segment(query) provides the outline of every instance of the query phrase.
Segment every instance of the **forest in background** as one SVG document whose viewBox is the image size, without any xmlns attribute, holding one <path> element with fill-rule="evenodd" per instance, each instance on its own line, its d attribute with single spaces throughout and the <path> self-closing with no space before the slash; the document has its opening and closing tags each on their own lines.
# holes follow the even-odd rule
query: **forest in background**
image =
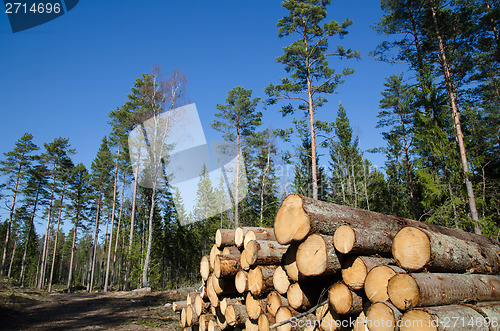
<svg viewBox="0 0 500 331">
<path fill-rule="evenodd" d="M 51 290 L 55 286 L 69 290 L 112 290 L 142 287 L 168 288 L 197 282 L 200 257 L 209 253 L 216 228 L 243 225 L 271 226 L 280 203 L 287 194 L 296 193 L 322 200 L 466 230 L 497 238 L 499 234 L 500 208 L 500 39 L 500 5 L 497 1 L 381 0 L 384 15 L 373 28 L 388 37 L 370 55 L 382 61 L 408 64 L 408 71 L 388 76 L 380 100 L 377 127 L 382 128 L 386 145 L 371 151 L 362 151 L 346 109 L 340 104 L 332 122 L 316 120 L 317 114 L 330 107 L 328 97 L 354 71 L 349 68 L 335 70 L 329 65 L 340 59 L 361 60 L 358 51 L 332 45 L 336 38 L 347 38 L 351 21 L 335 22 L 327 12 L 330 1 L 304 0 L 286 0 L 281 5 L 290 13 L 278 21 L 278 36 L 290 42 L 276 61 L 283 66 L 283 77 L 275 77 L 259 99 L 251 90 L 236 85 L 221 100 L 211 126 L 240 151 L 248 185 L 248 195 L 229 210 L 220 207 L 227 204 L 219 183 L 211 183 L 206 167 L 200 170 L 196 208 L 186 216 L 181 208 L 182 198 L 177 191 L 137 185 L 145 176 L 154 176 L 153 183 L 167 180 L 158 168 L 144 174 L 130 158 L 128 134 L 144 122 L 188 103 L 187 77 L 177 68 L 164 78 L 157 67 L 133 81 L 126 103 L 109 112 L 110 132 L 103 140 L 90 168 L 72 162 L 75 152 L 68 138 L 61 138 L 36 146 L 30 133 L 25 133 L 1 160 L 2 198 L 8 207 L 8 218 L 0 224 L 1 273 L 20 286 Z M 291 119 L 292 126 L 272 131 L 264 128 L 262 111 L 278 112 Z M 366 160 L 366 153 L 383 153 L 387 159 L 383 172 Z M 293 178 L 283 178 L 283 164 L 293 169 Z M 191 224 L 181 225 L 181 218 L 201 219 Z M 43 224 L 44 233 L 36 233 L 34 224 Z M 62 232 L 62 223 L 72 228 L 68 233 Z"/>
</svg>

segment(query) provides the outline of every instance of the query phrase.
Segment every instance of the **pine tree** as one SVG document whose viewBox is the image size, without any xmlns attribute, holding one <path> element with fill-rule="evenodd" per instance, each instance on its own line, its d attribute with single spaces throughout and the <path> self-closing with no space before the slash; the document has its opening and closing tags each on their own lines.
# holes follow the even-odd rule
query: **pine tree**
<svg viewBox="0 0 500 331">
<path fill-rule="evenodd" d="M 50 189 L 50 194 L 48 206 L 46 212 L 47 216 L 47 220 L 40 269 L 40 276 L 38 280 L 38 288 L 42 289 L 45 283 L 46 269 L 48 258 L 48 250 L 50 230 L 51 221 L 53 204 L 54 204 L 55 194 L 58 187 L 58 180 L 61 173 L 60 169 L 63 163 L 68 159 L 70 155 L 75 153 L 74 149 L 70 149 L 69 139 L 60 137 L 55 139 L 52 143 L 45 143 L 44 146 L 46 151 L 41 157 L 42 161 L 51 167 L 50 172 L 51 182 L 49 183 Z"/>
<path fill-rule="evenodd" d="M 324 22 L 327 14 L 326 7 L 330 4 L 329 0 L 288 0 L 282 2 L 282 6 L 289 11 L 289 15 L 278 21 L 279 37 L 297 36 L 296 40 L 284 48 L 285 53 L 275 60 L 285 65 L 285 70 L 292 75 L 288 78 L 281 79 L 281 83 L 277 85 L 270 84 L 265 91 L 269 95 L 268 104 L 274 104 L 280 99 L 299 102 L 299 106 L 295 107 L 290 103 L 282 107 L 281 112 L 285 115 L 292 114 L 298 111 L 305 111 L 309 124 L 309 130 L 311 145 L 311 155 L 312 195 L 314 199 L 318 199 L 317 144 L 316 137 L 318 128 L 315 119 L 316 111 L 326 102 L 324 95 L 332 94 L 342 81 L 343 77 L 353 73 L 353 69 L 346 68 L 340 73 L 336 73 L 334 69 L 330 68 L 326 57 L 333 56 L 340 58 L 359 58 L 360 54 L 355 51 L 338 46 L 335 51 L 329 51 L 328 44 L 329 38 L 335 35 L 342 37 L 347 34 L 347 28 L 353 23 L 349 19 L 340 24 L 335 21 Z"/>
<path fill-rule="evenodd" d="M 241 192 L 240 192 L 242 184 L 240 183 L 242 170 L 246 164 L 245 159 L 249 145 L 249 140 L 257 127 L 261 125 L 262 112 L 256 112 L 257 104 L 260 98 L 252 98 L 252 91 L 239 86 L 229 90 L 225 105 L 218 104 L 217 108 L 220 112 L 214 115 L 219 119 L 212 122 L 212 127 L 218 131 L 223 133 L 225 140 L 236 144 L 236 159 L 235 180 L 233 192 L 234 208 L 234 226 L 238 227 L 240 222 L 239 215 L 239 209 Z"/>
<path fill-rule="evenodd" d="M 67 188 L 67 184 L 73 168 L 74 168 L 73 162 L 68 158 L 63 161 L 60 168 L 61 172 L 60 179 L 61 182 L 60 199 L 58 203 L 54 206 L 59 208 L 57 222 L 56 234 L 55 235 L 53 253 L 51 269 L 48 286 L 48 291 L 50 294 L 52 287 L 52 283 L 53 279 L 57 248 L 59 236 L 59 230 L 61 222 L 62 211 L 64 207 L 64 199 Z"/>
<path fill-rule="evenodd" d="M 91 174 L 91 183 L 93 190 L 95 209 L 95 222 L 93 240 L 91 257 L 89 269 L 89 281 L 87 287 L 87 292 L 92 292 L 94 283 L 95 268 L 97 257 L 98 237 L 98 233 L 103 204 L 103 196 L 105 196 L 106 192 L 110 190 L 111 174 L 113 169 L 112 156 L 108 146 L 107 138 L 104 137 L 98 152 L 91 166 L 92 173 Z"/>
<path fill-rule="evenodd" d="M 11 233 L 11 226 L 16 206 L 16 200 L 20 187 L 25 179 L 34 157 L 33 157 L 32 153 L 39 149 L 32 141 L 33 137 L 30 133 L 25 133 L 16 143 L 15 148 L 10 152 L 4 153 L 6 159 L 0 162 L 0 173 L 8 178 L 6 187 L 12 192 L 12 201 L 11 203 L 4 244 L 3 248 L 2 261 L 0 269 L 0 275 L 4 275 L 5 266 Z"/>
<path fill-rule="evenodd" d="M 47 204 L 48 196 L 47 188 L 48 186 L 47 180 L 48 170 L 44 165 L 39 164 L 32 167 L 29 171 L 26 186 L 23 191 L 24 200 L 23 205 L 32 208 L 30 211 L 31 214 L 24 227 L 23 257 L 22 257 L 19 281 L 20 286 L 23 288 L 27 265 L 34 256 L 34 254 L 28 254 L 34 252 L 37 243 L 35 242 L 36 236 L 34 228 L 34 221 L 39 206 L 43 206 Z"/>
<path fill-rule="evenodd" d="M 68 196 L 70 200 L 70 204 L 67 208 L 67 212 L 70 216 L 73 223 L 72 238 L 68 278 L 67 289 L 69 293 L 72 291 L 74 268 L 73 264 L 74 264 L 75 249 L 77 242 L 78 228 L 82 226 L 81 223 L 86 217 L 90 190 L 88 180 L 89 182 L 89 175 L 87 170 L 83 164 L 79 162 L 72 170 L 69 180 Z"/>
</svg>

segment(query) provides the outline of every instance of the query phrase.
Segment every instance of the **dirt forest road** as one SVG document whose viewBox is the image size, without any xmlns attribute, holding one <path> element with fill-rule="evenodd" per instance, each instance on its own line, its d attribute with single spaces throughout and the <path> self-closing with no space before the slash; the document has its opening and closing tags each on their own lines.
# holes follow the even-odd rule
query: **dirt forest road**
<svg viewBox="0 0 500 331">
<path fill-rule="evenodd" d="M 186 296 L 180 291 L 167 291 L 155 292 L 142 296 L 134 295 L 130 292 L 92 293 L 47 293 L 31 289 L 8 288 L 2 287 L 0 291 L 0 330 L 180 330 L 178 314 L 173 312 L 171 307 L 164 307 L 166 303 L 179 300 Z"/>
</svg>

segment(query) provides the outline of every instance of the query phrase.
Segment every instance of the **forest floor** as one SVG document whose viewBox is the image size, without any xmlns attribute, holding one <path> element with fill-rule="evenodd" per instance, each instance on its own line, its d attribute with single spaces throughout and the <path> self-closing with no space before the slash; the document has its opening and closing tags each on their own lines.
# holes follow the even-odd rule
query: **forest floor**
<svg viewBox="0 0 500 331">
<path fill-rule="evenodd" d="M 31 289 L 20 289 L 19 287 L 9 286 L 4 280 L 0 280 L 0 330 L 179 330 L 179 315 L 173 312 L 171 306 L 165 307 L 165 304 L 185 299 L 188 289 L 175 291 L 159 291 L 144 295 L 134 295 L 130 292 L 112 292 L 104 293 L 100 292 L 90 293 L 83 292 L 71 293 L 52 293 Z"/>
</svg>

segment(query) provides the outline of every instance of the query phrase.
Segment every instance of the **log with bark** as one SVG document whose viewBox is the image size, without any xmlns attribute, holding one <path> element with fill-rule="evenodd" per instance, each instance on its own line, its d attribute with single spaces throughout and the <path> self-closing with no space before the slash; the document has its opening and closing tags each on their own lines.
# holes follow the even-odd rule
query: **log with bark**
<svg viewBox="0 0 500 331">
<path fill-rule="evenodd" d="M 360 227 L 352 225 L 341 225 L 335 232 L 333 238 L 334 246 L 340 253 L 347 254 L 353 254 L 368 255 L 375 254 L 387 256 L 391 256 L 392 241 L 397 232 L 393 231 L 381 230 L 375 231 L 370 228 Z"/>
<path fill-rule="evenodd" d="M 235 231 L 235 245 L 240 248 L 244 247 L 244 245 L 245 237 L 248 231 L 260 232 L 264 231 L 269 230 L 268 228 L 258 227 L 238 227 Z"/>
<path fill-rule="evenodd" d="M 288 244 L 294 241 L 303 241 L 309 234 L 318 233 L 333 236 L 336 229 L 343 224 L 359 226 L 374 229 L 383 229 L 397 232 L 401 227 L 398 223 L 401 218 L 363 210 L 321 201 L 299 195 L 293 194 L 287 197 L 282 203 L 275 218 L 274 227 L 275 236 L 280 244 Z"/>
<path fill-rule="evenodd" d="M 500 276 L 492 275 L 466 274 L 447 274 L 416 273 L 411 275 L 405 274 L 397 274 L 389 280 L 388 287 L 388 294 L 391 301 L 398 309 L 405 310 L 417 307 L 424 307 L 457 304 L 465 301 L 467 302 L 496 301 L 500 301 Z"/>
<path fill-rule="evenodd" d="M 244 246 L 245 250 L 249 242 L 253 240 L 260 241 L 276 241 L 276 238 L 274 234 L 274 230 L 271 228 L 256 228 L 246 232 L 244 239 L 243 248 Z"/>
<path fill-rule="evenodd" d="M 214 267 L 213 272 L 215 277 L 219 278 L 230 277 L 234 277 L 239 270 L 241 270 L 240 259 L 241 257 L 239 253 L 238 255 L 219 255 L 215 257 Z"/>
<path fill-rule="evenodd" d="M 277 266 L 257 266 L 248 272 L 247 283 L 248 281 L 248 288 L 251 293 L 256 296 L 267 295 L 270 291 L 274 289 L 273 284 L 273 275 Z"/>
<path fill-rule="evenodd" d="M 457 229 L 452 229 L 440 226 L 399 217 L 354 208 L 321 201 L 299 195 L 293 194 L 287 197 L 282 203 L 275 218 L 274 226 L 274 230 L 277 241 L 281 244 L 288 244 L 294 241 L 303 241 L 310 233 L 319 233 L 333 236 L 336 229 L 342 225 L 350 225 L 370 229 L 377 231 L 384 230 L 388 232 L 396 232 L 405 227 L 409 226 L 440 233 L 467 241 L 475 242 L 484 247 L 489 247 L 496 249 L 500 244 L 497 240 Z"/>
<path fill-rule="evenodd" d="M 275 241 L 263 241 L 251 240 L 247 245 L 244 251 L 246 255 L 246 260 L 250 266 L 257 265 L 277 265 L 281 264 L 281 260 L 283 255 L 286 251 L 288 247 L 280 244 Z"/>
<path fill-rule="evenodd" d="M 487 246 L 483 246 L 479 243 L 474 241 L 468 241 L 444 234 L 425 229 L 414 227 L 405 227 L 397 233 L 393 241 L 392 252 L 395 259 L 402 268 L 414 271 L 424 269 L 437 272 L 466 273 L 500 274 L 500 245 L 491 244 Z"/>
<path fill-rule="evenodd" d="M 248 318 L 248 314 L 247 314 L 245 305 L 239 304 L 235 304 L 233 305 L 228 305 L 228 307 L 227 307 L 224 315 L 228 325 L 232 326 L 243 325 L 245 324 L 245 322 Z"/>
<path fill-rule="evenodd" d="M 401 319 L 401 331 L 419 330 L 430 331 L 441 331 L 448 330 L 465 331 L 474 330 L 481 331 L 498 330 L 500 317 L 500 302 L 493 302 L 488 304 L 482 303 L 475 305 L 454 305 L 442 306 L 419 308 L 406 312 Z"/>
<path fill-rule="evenodd" d="M 220 309 L 223 315 L 224 313 L 225 315 L 226 308 L 230 305 L 238 304 L 242 304 L 242 299 L 241 297 L 233 298 L 225 297 L 220 300 L 219 310 Z"/>
<path fill-rule="evenodd" d="M 216 231 L 215 238 L 215 242 L 216 246 L 220 249 L 226 246 L 234 246 L 235 244 L 235 230 L 233 229 L 219 229 Z"/>
<path fill-rule="evenodd" d="M 386 265 L 395 263 L 394 259 L 390 258 L 386 258 L 363 256 L 357 256 L 359 257 L 352 256 L 344 261 L 342 267 L 342 278 L 345 284 L 354 290 L 358 290 L 363 289 L 366 277 L 369 272 L 374 268 L 381 265 Z"/>
<path fill-rule="evenodd" d="M 179 312 L 188 305 L 186 301 L 177 301 L 172 303 L 172 308 L 174 312 Z"/>
</svg>

